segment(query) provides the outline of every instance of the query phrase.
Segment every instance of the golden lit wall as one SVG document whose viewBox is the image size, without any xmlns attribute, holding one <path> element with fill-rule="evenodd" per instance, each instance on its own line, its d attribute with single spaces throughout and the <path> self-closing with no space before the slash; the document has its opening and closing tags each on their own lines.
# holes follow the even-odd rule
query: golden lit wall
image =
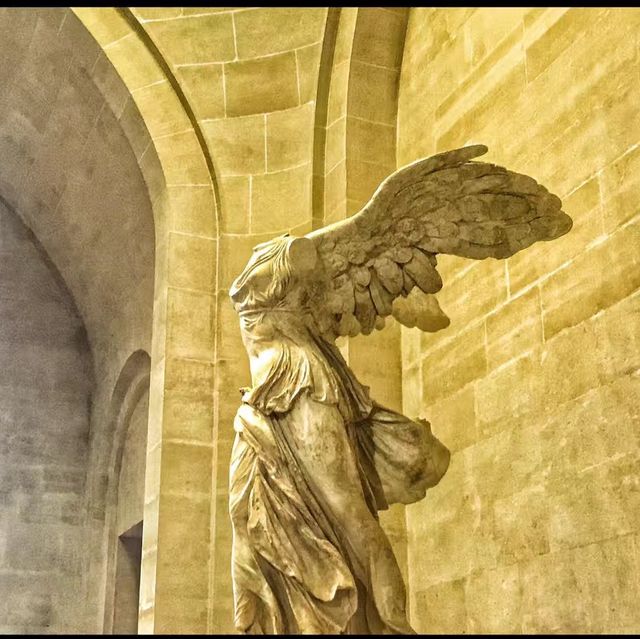
<svg viewBox="0 0 640 639">
<path fill-rule="evenodd" d="M 413 416 L 426 416 L 453 453 L 450 471 L 424 502 L 406 509 L 396 508 L 382 518 L 408 579 L 413 623 L 422 632 L 639 630 L 640 570 L 638 448 L 640 438 L 638 250 L 640 83 L 638 40 L 640 10 L 570 9 L 228 8 L 81 8 L 67 14 L 49 40 L 66 39 L 102 97 L 95 102 L 97 130 L 128 143 L 112 155 L 136 178 L 145 207 L 128 195 L 129 208 L 116 205 L 97 188 L 73 190 L 135 220 L 152 219 L 155 230 L 155 280 L 150 374 L 140 618 L 140 632 L 217 633 L 233 629 L 227 479 L 239 387 L 249 382 L 248 364 L 227 290 L 255 244 L 287 231 L 299 234 L 357 211 L 389 172 L 417 158 L 475 141 L 489 144 L 488 158 L 535 177 L 561 196 L 575 223 L 570 235 L 504 262 L 439 259 L 445 285 L 438 299 L 453 321 L 447 330 L 429 336 L 391 324 L 384 332 L 343 345 L 350 362 L 376 398 Z M 106 590 L 103 515 L 93 517 L 84 607 L 90 628 L 101 630 Z M 86 492 L 90 513 L 110 466 L 113 429 L 92 426 L 91 489 Z M 113 385 L 115 399 L 127 396 L 113 375 L 104 384 L 104 423 Z M 39 216 L 43 231 L 76 227 Z M 130 304 L 131 326 L 143 325 L 140 305 Z M 39 152 L 35 167 L 64 166 Z M 110 194 L 124 179 L 103 181 Z M 84 267 L 63 272 L 65 278 L 89 272 Z M 102 285 L 87 290 L 99 293 L 120 290 Z M 116 223 L 102 226 L 110 232 L 129 228 Z M 6 180 L 23 194 L 25 181 Z M 102 147 L 86 144 L 95 155 Z"/>
<path fill-rule="evenodd" d="M 165 629 L 223 632 L 233 629 L 233 610 L 229 556 L 232 532 L 228 515 L 228 467 L 234 435 L 232 424 L 239 400 L 238 388 L 249 383 L 248 361 L 241 342 L 238 322 L 227 293 L 230 283 L 242 269 L 255 244 L 285 232 L 304 233 L 311 229 L 312 142 L 315 92 L 326 8 L 306 9 L 180 8 L 138 9 L 132 11 L 177 80 L 213 160 L 220 198 L 218 246 L 219 254 L 215 311 L 207 306 L 207 318 L 217 331 L 216 358 L 214 397 L 213 452 L 201 448 L 181 464 L 202 468 L 200 493 L 213 492 L 211 519 L 208 528 L 203 526 L 188 569 L 175 579 L 172 599 L 184 598 L 180 605 L 167 601 L 170 620 Z M 166 108 L 154 85 L 149 87 L 149 100 L 156 102 L 159 113 Z M 202 558 L 209 550 L 209 571 L 202 570 Z M 172 87 L 166 85 L 167 99 L 174 99 Z M 190 481 L 185 473 L 179 481 L 184 485 Z M 213 471 L 212 481 L 207 474 L 210 465 Z M 168 518 L 167 526 L 176 527 Z"/>
<path fill-rule="evenodd" d="M 533 176 L 563 198 L 565 211 L 574 219 L 574 229 L 560 240 L 536 246 L 509 260 L 473 262 L 455 258 L 438 260 L 445 284 L 438 300 L 453 322 L 439 334 L 421 336 L 415 329 L 403 331 L 404 411 L 431 419 L 435 433 L 454 451 L 448 474 L 423 502 L 407 508 L 408 546 L 412 620 L 418 632 L 610 632 L 640 630 L 640 415 L 640 251 L 640 67 L 638 59 L 639 9 L 411 9 L 401 76 L 399 103 L 398 165 L 422 156 L 477 141 L 489 145 L 488 159 Z"/>
<path fill-rule="evenodd" d="M 140 164 L 152 194 L 158 239 L 148 447 L 142 565 L 140 632 L 223 632 L 232 629 L 233 619 L 229 553 L 231 530 L 228 514 L 228 466 L 233 438 L 232 421 L 239 402 L 238 388 L 249 383 L 248 363 L 227 289 L 257 243 L 287 231 L 302 233 L 311 229 L 312 149 L 315 95 L 326 8 L 294 9 L 200 8 L 77 9 L 78 14 L 121 76 L 143 118 Z"/>
</svg>

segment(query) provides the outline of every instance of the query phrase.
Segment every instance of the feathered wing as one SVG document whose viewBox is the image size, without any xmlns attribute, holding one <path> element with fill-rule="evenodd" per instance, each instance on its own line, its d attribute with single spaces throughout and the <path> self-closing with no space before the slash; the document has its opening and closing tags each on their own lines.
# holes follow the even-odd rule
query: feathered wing
<svg viewBox="0 0 640 639">
<path fill-rule="evenodd" d="M 436 268 L 436 254 L 443 253 L 475 259 L 493 258 L 504 259 L 537 241 L 554 239 L 570 231 L 573 222 L 561 209 L 561 200 L 530 177 L 512 172 L 500 166 L 471 160 L 487 151 L 485 145 L 474 145 L 422 159 L 402 168 L 384 180 L 365 207 L 352 217 L 308 234 L 315 246 L 323 275 L 322 282 L 314 303 L 313 313 L 323 333 L 330 336 L 368 334 L 391 313 L 403 324 L 429 330 L 438 330 L 449 324 L 433 296 L 443 285 Z"/>
</svg>

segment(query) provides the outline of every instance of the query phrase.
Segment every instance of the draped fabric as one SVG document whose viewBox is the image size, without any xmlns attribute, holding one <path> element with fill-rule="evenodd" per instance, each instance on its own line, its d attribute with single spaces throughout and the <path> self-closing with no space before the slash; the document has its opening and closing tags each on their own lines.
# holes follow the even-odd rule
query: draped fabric
<svg viewBox="0 0 640 639">
<path fill-rule="evenodd" d="M 339 633 L 345 628 L 357 607 L 356 586 L 348 565 L 340 552 L 340 546 L 330 521 L 308 487 L 293 455 L 277 432 L 283 424 L 268 419 L 248 406 L 243 406 L 236 417 L 236 428 L 241 430 L 236 438 L 232 458 L 230 510 L 234 527 L 233 564 L 236 607 L 236 627 L 240 630 L 253 633 L 297 633 L 302 628 L 311 633 Z"/>
<path fill-rule="evenodd" d="M 299 310 L 277 308 L 268 310 L 242 312 L 241 323 L 244 338 L 249 350 L 260 351 L 260 366 L 254 374 L 254 386 L 246 394 L 242 401 L 253 405 L 265 414 L 287 412 L 298 395 L 305 389 L 309 390 L 313 399 L 322 403 L 336 405 L 347 421 L 357 421 L 367 416 L 372 408 L 367 387 L 360 384 L 348 367 L 337 347 L 314 335 L 308 328 L 303 318 L 298 316 Z M 283 318 L 286 323 L 286 333 L 279 328 Z"/>
<path fill-rule="evenodd" d="M 424 497 L 427 488 L 436 484 L 447 469 L 448 451 L 431 433 L 426 423 L 414 422 L 369 400 L 368 389 L 359 384 L 336 347 L 309 332 L 303 322 L 288 320 L 286 333 L 277 331 L 283 313 L 265 311 L 243 317 L 243 334 L 249 351 L 260 352 L 260 367 L 254 371 L 254 386 L 245 392 L 234 423 L 236 434 L 230 472 L 230 511 L 234 533 L 232 556 L 236 628 L 245 633 L 309 633 L 332 634 L 363 632 L 393 634 L 413 632 L 406 621 L 404 589 L 391 549 L 378 522 L 377 512 L 396 502 L 411 503 Z M 349 505 L 340 500 L 341 494 L 349 497 Z"/>
</svg>

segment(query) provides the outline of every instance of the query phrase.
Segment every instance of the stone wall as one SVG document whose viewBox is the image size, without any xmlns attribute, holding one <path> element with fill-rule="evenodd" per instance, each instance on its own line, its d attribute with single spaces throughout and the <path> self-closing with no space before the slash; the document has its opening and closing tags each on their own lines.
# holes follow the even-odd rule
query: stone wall
<svg viewBox="0 0 640 639">
<path fill-rule="evenodd" d="M 504 262 L 440 259 L 445 287 L 438 297 L 453 324 L 436 336 L 403 330 L 401 363 L 399 326 L 344 346 L 345 353 L 377 398 L 412 415 L 424 415 L 454 452 L 450 472 L 425 502 L 407 509 L 408 548 L 402 507 L 382 516 L 404 571 L 408 571 L 413 620 L 419 631 L 590 631 L 639 629 L 634 607 L 637 593 L 637 484 L 638 403 L 637 189 L 638 69 L 638 10 L 318 8 L 169 8 L 0 10 L 2 78 L 7 89 L 0 104 L 0 194 L 24 217 L 65 279 L 87 333 L 96 373 L 87 456 L 87 569 L 83 570 L 83 608 L 70 623 L 94 630 L 109 629 L 113 566 L 109 561 L 118 509 L 118 455 L 125 454 L 120 509 L 122 522 L 139 519 L 141 466 L 146 465 L 140 630 L 147 632 L 224 632 L 232 629 L 227 480 L 238 388 L 249 380 L 247 361 L 227 289 L 255 244 L 286 231 L 300 233 L 357 211 L 385 174 L 415 158 L 470 142 L 488 143 L 489 158 L 536 177 L 561 196 L 576 225 L 569 235 Z M 145 405 L 140 405 L 127 449 L 124 414 L 149 386 L 149 422 L 146 464 L 141 459 Z M 32 591 L 21 591 L 13 575 L 12 588 L 41 621 L 48 613 L 34 580 Z M 13 487 L 2 510 L 4 531 L 22 517 Z M 17 555 L 1 542 L 1 561 Z"/>
<path fill-rule="evenodd" d="M 489 145 L 488 159 L 535 177 L 563 199 L 565 211 L 574 218 L 574 229 L 560 240 L 536 246 L 506 261 L 473 262 L 455 258 L 438 260 L 445 285 L 438 297 L 452 325 L 438 334 L 421 336 L 415 329 L 403 331 L 403 400 L 406 413 L 426 416 L 453 454 L 449 472 L 424 502 L 407 508 L 408 546 L 412 620 L 418 632 L 628 632 L 640 630 L 640 492 L 640 348 L 639 243 L 640 95 L 638 48 L 640 13 L 637 9 L 420 9 L 411 10 L 400 85 L 398 164 L 403 165 L 419 157 L 477 141 Z"/>
<path fill-rule="evenodd" d="M 85 417 L 88 410 L 91 425 L 84 434 L 86 451 L 73 461 L 82 483 L 75 487 L 81 494 L 72 516 L 83 520 L 85 536 L 80 539 L 66 534 L 56 540 L 61 552 L 81 562 L 79 583 L 67 586 L 51 586 L 48 597 L 65 598 L 69 607 L 56 609 L 52 627 L 95 631 L 102 625 L 107 555 L 105 523 L 116 504 L 107 502 L 115 440 L 111 404 L 114 387 L 128 356 L 138 349 L 150 350 L 153 301 L 155 237 L 150 195 L 137 162 L 150 142 L 140 129 L 140 113 L 101 48 L 71 10 L 63 8 L 18 9 L 0 9 L 0 76 L 5 89 L 0 106 L 0 195 L 29 227 L 62 279 L 75 307 L 91 353 L 91 398 L 82 398 L 82 411 L 74 418 L 54 422 L 60 430 L 56 446 L 74 437 L 79 414 Z M 19 271 L 22 257 L 16 254 L 2 268 L 3 276 L 15 286 L 23 286 L 25 295 L 42 294 L 43 290 Z M 51 359 L 38 355 L 27 339 L 11 360 L 20 363 L 20 353 L 27 353 L 34 366 L 53 366 Z M 25 393 L 31 393 L 28 379 L 2 363 Z M 64 332 L 66 326 L 56 314 L 48 318 L 48 330 L 55 332 L 58 320 Z M 41 521 L 39 539 L 49 540 L 46 521 Z M 35 401 L 33 410 L 44 410 L 50 400 L 44 395 L 42 408 Z M 14 436 L 9 425 L 3 425 L 2 437 Z M 46 499 L 47 487 L 39 482 L 40 498 Z"/>
<path fill-rule="evenodd" d="M 145 390 L 142 397 L 137 401 L 126 426 L 126 436 L 123 443 L 120 470 L 117 489 L 116 526 L 116 535 L 122 535 L 143 520 L 144 498 L 144 482 L 147 441 L 148 401 L 148 390 Z"/>
<path fill-rule="evenodd" d="M 83 541 L 82 507 L 89 426 L 89 406 L 92 383 L 92 364 L 84 327 L 70 294 L 36 239 L 15 214 L 0 200 L 0 612 L 0 633 L 78 632 L 82 622 L 74 595 L 79 590 Z"/>
<path fill-rule="evenodd" d="M 230 569 L 231 526 L 228 514 L 228 467 L 234 435 L 232 423 L 239 401 L 238 387 L 249 384 L 249 370 L 236 316 L 228 296 L 229 285 L 242 269 L 255 244 L 286 232 L 300 234 L 311 230 L 311 200 L 313 128 L 318 68 L 327 8 L 184 8 L 136 8 L 131 11 L 140 31 L 154 44 L 184 95 L 206 148 L 210 150 L 220 201 L 217 245 L 219 260 L 198 287 L 197 299 L 189 292 L 180 306 L 206 338 L 184 346 L 170 336 L 167 346 L 190 358 L 169 372 L 175 377 L 170 390 L 172 418 L 199 413 L 196 419 L 177 421 L 173 428 L 180 438 L 162 453 L 162 474 L 169 494 L 166 508 L 159 506 L 159 527 L 173 548 L 181 547 L 186 536 L 192 541 L 180 570 L 158 539 L 156 579 L 163 585 L 155 591 L 153 624 L 156 632 L 226 632 L 233 629 L 233 608 Z M 140 87 L 155 112 L 162 113 L 175 97 L 168 82 Z M 192 236 L 183 238 L 179 262 L 195 261 L 203 271 L 202 242 Z M 168 123 L 174 145 L 181 145 L 180 131 L 186 124 L 179 120 Z M 207 181 L 198 175 L 180 182 L 193 185 Z M 123 56 L 128 43 L 113 43 Z M 201 360 L 214 358 L 215 369 Z M 212 410 L 212 420 L 199 418 Z"/>
</svg>

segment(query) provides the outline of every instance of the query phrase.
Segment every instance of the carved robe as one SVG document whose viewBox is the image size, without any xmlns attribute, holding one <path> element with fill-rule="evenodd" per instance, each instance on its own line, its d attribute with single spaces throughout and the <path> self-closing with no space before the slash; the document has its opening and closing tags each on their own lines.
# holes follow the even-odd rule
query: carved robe
<svg viewBox="0 0 640 639">
<path fill-rule="evenodd" d="M 424 424 L 412 421 L 371 401 L 367 389 L 356 380 L 337 347 L 311 332 L 295 290 L 260 291 L 256 277 L 235 287 L 243 337 L 252 361 L 253 388 L 246 390 L 235 420 L 236 435 L 230 473 L 230 510 L 233 527 L 232 561 L 236 629 L 249 633 L 412 633 L 406 618 L 404 584 L 388 541 L 378 521 L 377 512 L 396 502 L 411 503 L 424 497 L 426 489 L 439 481 L 448 466 L 449 453 Z M 264 250 L 274 262 L 287 243 L 280 239 Z"/>
<path fill-rule="evenodd" d="M 443 253 L 471 259 L 506 258 L 538 241 L 550 241 L 569 231 L 573 222 L 561 209 L 561 200 L 532 178 L 490 163 L 474 161 L 488 149 L 478 144 L 415 161 L 387 177 L 359 213 L 298 238 L 281 237 L 256 247 L 248 264 L 229 290 L 241 319 L 241 331 L 250 360 L 253 386 L 245 392 L 235 420 L 236 439 L 232 455 L 230 507 L 234 533 L 232 554 L 236 628 L 249 633 L 412 633 L 406 617 L 404 584 L 391 548 L 376 515 L 390 504 L 416 502 L 442 477 L 449 463 L 449 452 L 431 433 L 427 422 L 416 422 L 376 404 L 352 374 L 334 343 L 338 336 L 368 335 L 391 314 L 404 326 L 436 331 L 449 323 L 433 296 L 444 284 L 437 270 L 437 255 Z"/>
</svg>

